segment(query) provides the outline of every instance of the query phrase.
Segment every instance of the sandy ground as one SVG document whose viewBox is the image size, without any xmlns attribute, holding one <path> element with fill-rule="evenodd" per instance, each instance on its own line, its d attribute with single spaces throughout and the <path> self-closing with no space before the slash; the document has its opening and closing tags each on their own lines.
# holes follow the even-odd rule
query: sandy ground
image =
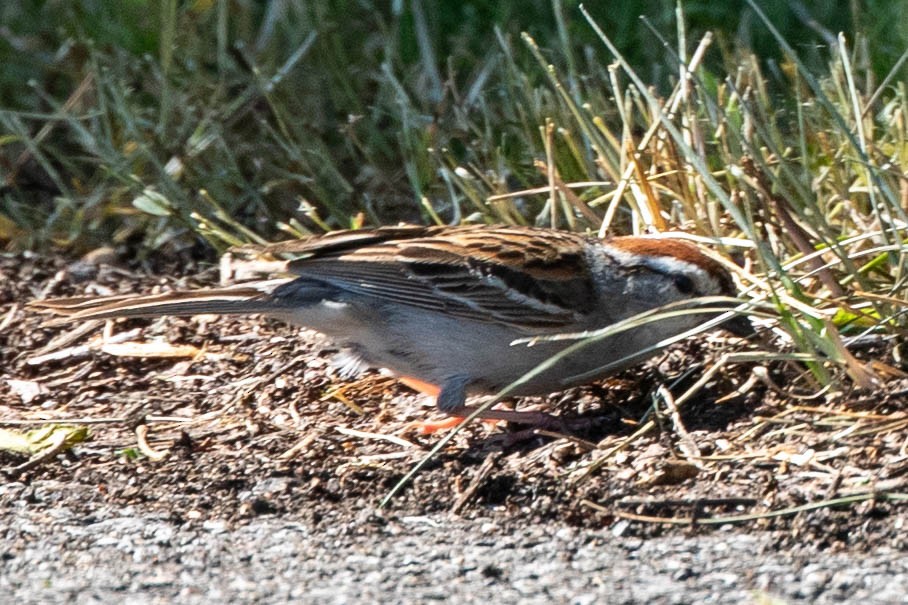
<svg viewBox="0 0 908 605">
<path fill-rule="evenodd" d="M 894 379 L 874 393 L 830 393 L 807 400 L 790 398 L 758 382 L 733 395 L 751 376 L 748 366 L 724 369 L 676 413 L 653 401 L 658 384 L 681 394 L 724 352 L 749 347 L 719 333 L 669 352 L 643 367 L 596 385 L 518 403 L 589 422 L 573 435 L 541 435 L 516 441 L 512 427 L 470 426 L 460 433 L 380 512 L 375 505 L 440 439 L 406 431 L 408 423 L 432 416 L 431 403 L 376 372 L 349 383 L 328 371 L 332 346 L 314 334 L 256 318 L 197 318 L 122 322 L 107 326 L 47 326 L 22 304 L 35 297 L 185 287 L 214 282 L 212 271 L 177 280 L 121 269 L 81 267 L 41 258 L 0 257 L 0 429 L 22 431 L 51 423 L 84 422 L 90 433 L 42 457 L 0 451 L 0 526 L 3 532 L 0 589 L 11 602 L 365 602 L 419 602 L 429 600 L 584 603 L 822 602 L 908 603 L 905 559 L 908 479 L 908 417 L 904 383 Z M 801 388 L 791 367 L 769 367 L 770 380 Z M 869 347 L 858 355 L 886 356 L 887 350 Z"/>
</svg>

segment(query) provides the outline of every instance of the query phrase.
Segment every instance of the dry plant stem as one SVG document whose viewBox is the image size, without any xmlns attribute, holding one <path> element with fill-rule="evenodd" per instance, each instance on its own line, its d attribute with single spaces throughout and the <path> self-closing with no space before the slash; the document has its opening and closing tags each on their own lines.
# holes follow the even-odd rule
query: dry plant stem
<svg viewBox="0 0 908 605">
<path fill-rule="evenodd" d="M 18 312 L 20 309 L 19 303 L 13 303 L 10 308 L 6 314 L 0 322 L 0 332 L 2 332 L 11 325 Z"/>
<path fill-rule="evenodd" d="M 355 413 L 359 415 L 364 415 L 365 411 L 363 408 L 346 396 L 346 391 L 356 385 L 356 383 L 348 383 L 331 390 L 321 397 L 322 402 L 329 399 L 335 399 L 350 409 Z"/>
<path fill-rule="evenodd" d="M 299 454 L 306 451 L 319 436 L 319 432 L 312 432 L 301 439 L 290 448 L 278 456 L 278 459 L 283 460 L 289 460 L 294 458 Z"/>
<path fill-rule="evenodd" d="M 549 194 L 548 202 L 550 214 L 550 226 L 554 228 L 558 225 L 555 181 L 554 179 L 555 171 L 553 155 L 553 140 L 552 142 L 554 126 L 550 119 L 547 119 L 545 126 L 539 128 L 542 130 L 545 152 L 546 156 L 545 169 L 548 180 Z"/>
<path fill-rule="evenodd" d="M 149 445 L 147 441 L 147 437 L 149 428 L 148 425 L 143 423 L 135 427 L 135 433 L 137 440 L 137 447 L 145 456 L 151 460 L 156 462 L 164 460 L 167 457 L 169 450 L 160 451 L 156 450 Z"/>
<path fill-rule="evenodd" d="M 685 499 L 671 498 L 658 500 L 652 499 L 645 499 L 627 498 L 617 501 L 615 505 L 629 507 L 644 506 L 657 508 L 690 507 L 719 506 L 754 506 L 759 503 L 759 499 L 747 497 L 725 497 L 723 498 L 697 498 Z"/>
<path fill-rule="evenodd" d="M 91 425 L 131 423 L 134 419 L 132 416 L 122 416 L 103 418 L 80 418 L 26 419 L 12 420 L 0 419 L 0 426 L 38 426 L 56 424 Z M 196 421 L 196 418 L 173 416 L 163 416 L 147 415 L 142 419 L 144 423 L 148 424 L 155 423 L 187 423 Z"/>
<path fill-rule="evenodd" d="M 667 230 L 668 226 L 661 214 L 658 201 L 644 168 L 641 163 L 641 158 L 639 153 L 635 151 L 633 144 L 629 139 L 627 142 L 627 155 L 630 165 L 634 170 L 636 177 L 636 183 L 642 193 L 642 197 L 646 207 L 650 225 L 658 232 Z"/>
<path fill-rule="evenodd" d="M 597 224 L 602 220 L 590 207 L 587 203 L 580 199 L 578 195 L 574 193 L 570 186 L 563 181 L 558 173 L 557 168 L 552 168 L 551 180 L 559 193 L 578 211 L 583 214 L 584 218 L 592 224 Z M 533 165 L 545 176 L 549 176 L 549 166 L 543 162 L 536 160 Z M 489 197 L 490 202 L 494 198 L 501 199 L 507 197 L 514 197 L 513 193 Z M 540 192 L 549 192 L 548 188 L 540 188 Z M 526 194 L 526 191 L 522 191 L 521 194 Z"/>
<path fill-rule="evenodd" d="M 538 428 L 534 430 L 535 435 L 549 437 L 555 439 L 562 439 L 570 442 L 588 451 L 593 451 L 597 448 L 597 444 L 580 438 L 570 434 L 558 432 Z"/>
<path fill-rule="evenodd" d="M 682 151 L 684 156 L 693 167 L 698 175 L 714 198 L 719 202 L 726 213 L 751 237 L 749 223 L 740 208 L 732 202 L 725 188 L 716 180 L 708 166 L 705 158 L 701 157 L 683 141 L 683 137 L 677 126 L 670 121 L 662 111 L 663 105 L 631 67 L 625 58 L 582 4 L 580 10 L 586 20 L 597 36 L 614 56 L 625 73 L 637 88 L 640 95 L 645 100 L 649 110 L 654 116 L 659 124 L 671 137 Z M 599 231 L 604 232 L 607 226 L 603 226 Z"/>
<path fill-rule="evenodd" d="M 708 383 L 718 372 L 725 364 L 732 363 L 764 362 L 768 359 L 773 359 L 772 355 L 765 353 L 728 353 L 722 355 L 716 363 L 708 370 L 686 391 L 682 395 L 675 399 L 675 404 L 678 408 L 688 401 Z M 770 379 L 764 374 L 763 374 L 758 376 L 761 381 Z M 781 393 L 780 389 L 770 382 L 771 387 Z M 759 374 L 755 370 L 754 374 Z"/>
<path fill-rule="evenodd" d="M 831 321 L 825 319 L 824 323 L 827 334 L 827 341 L 830 342 L 840 357 L 847 373 L 854 383 L 859 387 L 863 389 L 871 389 L 880 385 L 880 380 L 873 370 L 871 364 L 863 364 L 848 350 L 843 341 L 840 332 Z"/>
<path fill-rule="evenodd" d="M 256 381 L 242 390 L 237 396 L 236 403 L 241 404 L 245 403 L 250 396 L 259 389 L 260 386 L 272 382 L 281 376 L 287 374 L 291 369 L 305 362 L 302 357 L 297 357 L 281 366 L 276 370 Z"/>
<path fill-rule="evenodd" d="M 600 238 L 605 237 L 610 227 L 619 202 L 624 194 L 636 169 L 635 162 L 630 162 L 625 168 L 613 193 L 613 200 L 607 211 L 604 219 L 602 220 L 598 234 Z M 707 34 L 701 41 L 687 69 L 688 74 L 695 71 L 704 57 L 705 51 L 711 43 L 712 39 L 711 34 Z M 636 146 L 636 151 L 641 154 L 649 146 L 652 139 L 661 128 L 661 122 L 657 120 L 652 123 Z M 675 87 L 667 103 L 669 116 L 673 117 L 682 100 L 682 86 L 680 82 Z"/>
<path fill-rule="evenodd" d="M 457 425 L 433 446 L 429 453 L 413 466 L 410 470 L 383 498 L 378 505 L 379 509 L 384 508 L 405 485 L 409 483 L 422 468 L 451 441 L 469 422 L 481 418 L 484 412 L 493 411 L 491 408 L 512 392 L 521 382 L 546 365 L 544 363 L 514 383 L 506 387 L 484 403 L 474 408 L 470 408 L 463 422 Z M 556 355 L 556 359 L 560 356 Z"/>
<path fill-rule="evenodd" d="M 772 193 L 772 187 L 763 171 L 759 170 L 752 159 L 746 156 L 741 158 L 740 163 L 745 174 L 750 176 L 763 198 L 771 202 L 786 232 L 801 254 L 809 255 L 815 252 L 815 248 L 811 243 L 812 238 L 790 214 L 787 202 L 777 195 Z M 832 296 L 837 297 L 843 297 L 845 293 L 841 286 L 830 271 L 824 268 L 823 261 L 817 257 L 809 261 L 810 268 L 815 271 Z"/>
<path fill-rule="evenodd" d="M 338 426 L 334 429 L 340 433 L 349 436 L 365 439 L 386 441 L 408 449 L 417 449 L 418 445 L 394 435 L 366 432 Z"/>
<path fill-rule="evenodd" d="M 644 515 L 612 510 L 597 503 L 587 500 L 581 500 L 581 504 L 599 512 L 606 513 L 619 518 L 648 523 L 679 525 L 717 525 L 741 523 L 794 515 L 803 512 L 869 501 L 908 502 L 908 493 L 894 492 L 883 492 L 871 491 L 807 504 L 793 507 L 760 513 L 701 518 L 693 517 L 663 517 Z"/>
<path fill-rule="evenodd" d="M 473 477 L 470 483 L 464 492 L 460 495 L 450 511 L 453 514 L 459 514 L 464 507 L 473 499 L 485 480 L 493 471 L 502 455 L 501 451 L 494 451 L 489 453 Z"/>
<path fill-rule="evenodd" d="M 93 331 L 102 323 L 101 319 L 87 322 L 75 326 L 70 330 L 53 338 L 49 343 L 30 355 L 27 362 L 31 365 L 38 365 L 65 357 L 64 352 L 88 350 L 91 345 L 81 345 L 67 349 L 63 349 L 71 343 L 81 339 L 87 334 Z M 124 333 L 123 341 L 139 334 L 135 329 Z"/>
<path fill-rule="evenodd" d="M 90 71 L 82 80 L 79 85 L 67 99 L 61 107 L 61 113 L 66 114 L 76 106 L 93 84 L 93 75 Z M 20 153 L 6 177 L 6 181 L 8 185 L 14 184 L 19 171 L 32 156 L 31 151 L 27 148 Z M 55 120 L 51 120 L 46 122 L 33 138 L 32 141 L 35 146 L 39 146 L 59 122 Z"/>
<path fill-rule="evenodd" d="M 608 450 L 602 455 L 591 462 L 583 468 L 579 475 L 572 480 L 576 484 L 589 480 L 596 471 L 609 461 L 617 453 L 625 449 L 633 442 L 649 432 L 655 427 L 655 422 L 651 420 L 645 423 L 636 431 L 631 435 L 623 439 L 617 444 Z"/>
<path fill-rule="evenodd" d="M 685 427 L 682 420 L 679 409 L 671 393 L 664 385 L 660 385 L 657 391 L 658 396 L 662 399 L 669 412 L 669 416 L 678 435 L 679 439 L 679 448 L 682 452 L 687 460 L 699 468 L 703 468 L 700 460 L 702 453 L 697 444 Z"/>
</svg>

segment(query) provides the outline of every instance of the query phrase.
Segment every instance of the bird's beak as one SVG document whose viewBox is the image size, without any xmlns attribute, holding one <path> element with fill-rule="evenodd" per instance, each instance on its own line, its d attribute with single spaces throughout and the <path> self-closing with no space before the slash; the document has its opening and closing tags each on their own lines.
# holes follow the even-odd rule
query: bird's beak
<svg viewBox="0 0 908 605">
<path fill-rule="evenodd" d="M 741 338 L 748 338 L 754 335 L 756 331 L 748 317 L 743 315 L 737 315 L 724 322 L 720 327 Z"/>
</svg>

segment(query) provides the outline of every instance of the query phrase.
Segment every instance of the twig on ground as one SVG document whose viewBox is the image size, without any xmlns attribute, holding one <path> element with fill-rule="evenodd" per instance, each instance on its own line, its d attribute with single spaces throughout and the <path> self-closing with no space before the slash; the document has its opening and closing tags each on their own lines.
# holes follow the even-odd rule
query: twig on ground
<svg viewBox="0 0 908 605">
<path fill-rule="evenodd" d="M 660 385 L 657 391 L 658 396 L 660 396 L 669 412 L 669 416 L 678 435 L 679 439 L 679 447 L 686 459 L 695 465 L 702 468 L 702 464 L 700 461 L 702 453 L 699 447 L 684 425 L 679 410 L 672 395 L 664 385 Z"/>
<path fill-rule="evenodd" d="M 454 514 L 459 514 L 462 509 L 473 499 L 487 477 L 491 474 L 502 454 L 500 451 L 494 451 L 489 453 L 473 477 L 470 483 L 451 508 L 450 512 Z"/>
<path fill-rule="evenodd" d="M 364 439 L 379 440 L 387 441 L 408 449 L 418 448 L 416 444 L 396 436 L 392 435 L 377 433 L 367 432 L 351 429 L 344 427 L 336 426 L 336 431 L 348 436 L 356 437 Z"/>
<path fill-rule="evenodd" d="M 871 491 L 792 507 L 759 513 L 702 518 L 692 517 L 662 517 L 611 510 L 597 503 L 587 500 L 581 500 L 581 504 L 599 512 L 610 514 L 618 518 L 647 523 L 679 525 L 714 525 L 733 524 L 794 515 L 799 513 L 869 501 L 908 502 L 908 493 Z"/>
<path fill-rule="evenodd" d="M 138 449 L 149 459 L 156 462 L 163 460 L 168 456 L 169 450 L 160 451 L 152 448 L 147 441 L 147 436 L 149 428 L 147 424 L 141 424 L 135 427 L 135 433 L 137 440 Z"/>
</svg>

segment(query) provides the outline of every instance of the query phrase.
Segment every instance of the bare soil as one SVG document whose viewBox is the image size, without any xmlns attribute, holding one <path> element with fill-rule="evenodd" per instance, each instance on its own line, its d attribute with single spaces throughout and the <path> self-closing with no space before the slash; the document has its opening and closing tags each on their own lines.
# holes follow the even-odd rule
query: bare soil
<svg viewBox="0 0 908 605">
<path fill-rule="evenodd" d="M 350 383 L 332 374 L 328 360 L 336 349 L 318 334 L 261 318 L 177 318 L 119 321 L 106 326 L 46 325 L 46 318 L 24 307 L 33 298 L 196 287 L 217 283 L 215 270 L 186 271 L 161 263 L 153 271 L 91 265 L 23 255 L 0 257 L 0 429 L 29 430 L 43 423 L 88 422 L 89 437 L 42 459 L 0 451 L 0 523 L 10 528 L 51 508 L 65 508 L 74 520 L 98 518 L 99 511 L 130 510 L 174 527 L 221 522 L 235 529 L 273 522 L 303 524 L 310 533 L 331 532 L 340 527 L 382 527 L 413 518 L 449 519 L 451 530 L 470 534 L 471 523 L 492 524 L 502 536 L 540 526 L 612 536 L 616 540 L 721 540 L 729 531 L 759 536 L 764 549 L 821 552 L 832 558 L 845 553 L 905 552 L 908 514 L 908 381 L 891 372 L 876 391 L 809 393 L 802 388 L 803 368 L 770 365 L 755 374 L 752 365 L 726 365 L 675 414 L 656 393 L 660 387 L 678 398 L 726 353 L 754 348 L 720 332 L 671 350 L 642 367 L 589 387 L 517 402 L 518 408 L 536 407 L 587 423 L 571 435 L 518 433 L 520 427 L 473 425 L 464 428 L 379 512 L 375 506 L 440 439 L 406 430 L 413 421 L 437 417 L 430 401 L 376 371 Z M 8 533 L 3 565 L 14 565 L 28 546 L 23 534 Z M 873 341 L 857 355 L 895 365 L 890 346 Z M 159 343 L 153 357 L 133 356 L 150 343 Z"/>
</svg>

